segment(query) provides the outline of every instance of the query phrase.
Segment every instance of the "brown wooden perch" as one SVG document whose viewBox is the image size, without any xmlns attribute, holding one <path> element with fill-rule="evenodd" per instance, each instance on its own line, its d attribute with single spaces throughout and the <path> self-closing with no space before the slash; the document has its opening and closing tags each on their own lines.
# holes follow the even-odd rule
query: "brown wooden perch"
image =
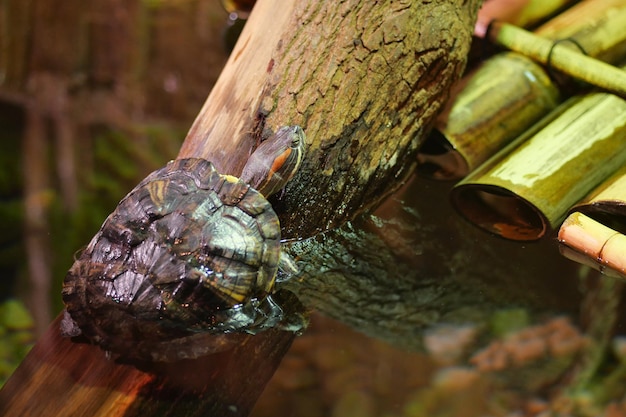
<svg viewBox="0 0 626 417">
<path fill-rule="evenodd" d="M 414 168 L 416 151 L 433 119 L 447 97 L 450 86 L 463 70 L 479 1 L 396 2 L 318 1 L 279 2 L 259 0 L 220 78 L 191 129 L 178 157 L 202 157 L 212 161 L 221 172 L 238 175 L 251 151 L 264 136 L 266 130 L 289 124 L 301 124 L 307 135 L 308 152 L 304 165 L 276 204 L 285 237 L 302 239 L 342 225 L 374 206 L 399 187 Z M 273 330 L 247 338 L 233 351 L 173 364 L 123 364 L 109 359 L 98 347 L 74 343 L 60 336 L 57 318 L 0 393 L 0 416 L 162 416 L 247 415 L 291 343 L 293 334 Z M 321 253 L 307 259 L 307 251 L 299 250 L 300 280 L 323 279 Z M 357 248 L 370 244 L 369 238 L 356 234 L 350 244 Z M 311 247 L 322 243 L 311 241 Z"/>
</svg>

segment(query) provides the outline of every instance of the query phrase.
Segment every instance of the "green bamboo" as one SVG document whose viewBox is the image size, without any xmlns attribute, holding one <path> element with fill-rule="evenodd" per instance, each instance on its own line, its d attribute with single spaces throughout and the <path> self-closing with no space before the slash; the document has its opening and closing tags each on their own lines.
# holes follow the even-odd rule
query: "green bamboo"
<svg viewBox="0 0 626 417">
<path fill-rule="evenodd" d="M 626 54 L 626 4 L 626 0 L 589 0 L 583 1 L 561 14 L 550 20 L 533 32 L 537 35 L 554 41 L 566 39 L 572 41 L 564 44 L 576 48 L 573 42 L 579 45 L 586 55 L 593 57 L 602 61 L 614 64 L 621 62 Z"/>
<path fill-rule="evenodd" d="M 526 4 L 516 22 L 514 23 L 520 26 L 527 27 L 538 22 L 543 20 L 566 7 L 573 0 L 529 0 Z"/>
<path fill-rule="evenodd" d="M 625 166 L 597 187 L 582 201 L 570 210 L 570 212 L 578 211 L 592 217 L 596 217 L 614 227 L 622 229 L 626 229 L 626 167 Z"/>
<path fill-rule="evenodd" d="M 557 117 L 530 137 L 523 136 L 490 159 L 454 188 L 451 195 L 453 203 L 463 216 L 486 230 L 506 238 L 517 240 L 537 240 L 557 226 L 572 206 L 610 175 L 626 163 L 626 101 L 609 93 L 593 93 L 571 99 L 555 110 Z"/>
<path fill-rule="evenodd" d="M 555 87 L 538 63 L 525 63 L 531 59 L 516 53 L 510 53 L 495 56 L 484 63 L 460 82 L 446 108 L 438 118 L 432 135 L 425 143 L 418 156 L 420 173 L 436 178 L 447 179 L 459 179 L 477 167 L 497 151 L 509 143 L 557 105 L 559 98 Z M 613 62 L 626 54 L 626 0 L 587 0 L 579 3 L 537 29 L 536 33 L 551 40 L 543 40 L 551 49 L 555 40 L 568 38 L 568 42 L 561 42 L 554 50 L 551 60 L 559 59 L 560 51 L 566 50 L 565 55 L 582 56 L 577 44 L 590 56 Z M 612 73 L 623 74 L 607 64 L 601 64 L 610 67 Z"/>
<path fill-rule="evenodd" d="M 507 143 L 525 131 L 533 122 L 537 121 L 557 106 L 560 99 L 558 91 L 542 68 L 526 57 L 513 53 L 501 53 L 486 61 L 457 85 L 454 99 L 450 100 L 442 114 L 437 118 L 435 127 L 454 148 L 459 157 L 451 158 L 447 165 L 423 151 L 417 156 L 423 173 L 428 164 L 436 164 L 439 168 L 434 170 L 434 177 L 444 179 L 455 179 L 464 177 Z"/>
<path fill-rule="evenodd" d="M 549 39 L 543 38 L 525 30 L 506 23 L 495 22 L 491 25 L 488 36 L 493 42 L 529 57 L 544 65 L 562 72 L 575 78 L 626 98 L 626 71 L 585 55 L 580 49 L 573 48 L 565 43 L 556 43 Z"/>
</svg>

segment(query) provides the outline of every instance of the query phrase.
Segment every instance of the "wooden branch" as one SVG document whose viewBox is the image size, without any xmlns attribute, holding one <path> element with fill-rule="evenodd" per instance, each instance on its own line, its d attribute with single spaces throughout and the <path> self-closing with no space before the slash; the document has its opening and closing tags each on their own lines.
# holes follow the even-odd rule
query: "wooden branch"
<svg viewBox="0 0 626 417">
<path fill-rule="evenodd" d="M 60 316 L 52 324 L 0 392 L 0 416 L 45 416 L 54 417 L 83 416 L 104 417 L 127 416 L 190 416 L 223 415 L 244 416 L 248 414 L 267 382 L 262 377 L 269 378 L 290 345 L 289 338 L 281 337 L 277 331 L 268 331 L 245 341 L 234 350 L 197 359 L 168 363 L 121 363 L 108 358 L 104 351 L 92 345 L 75 343 L 59 334 Z"/>
<path fill-rule="evenodd" d="M 239 174 L 251 150 L 269 129 L 289 124 L 300 124 L 307 134 L 308 154 L 302 168 L 281 199 L 273 200 L 287 237 L 306 237 L 346 222 L 374 205 L 398 187 L 414 166 L 417 148 L 453 83 L 463 70 L 475 15 L 481 1 L 402 2 L 316 1 L 281 2 L 259 0 L 221 76 L 190 131 L 178 157 L 203 157 L 212 161 L 222 173 Z M 168 365 L 134 363 L 131 367 L 106 358 L 98 348 L 85 344 L 76 344 L 59 336 L 56 321 L 0 393 L 0 414 L 6 416 L 92 416 L 105 415 L 144 416 L 247 415 L 293 338 L 293 334 L 273 330 L 245 338 L 235 350 L 200 359 Z M 300 264 L 312 263 L 306 268 L 321 274 L 322 268 L 314 258 L 301 257 Z M 298 304 L 294 301 L 285 303 L 289 309 Z"/>
</svg>

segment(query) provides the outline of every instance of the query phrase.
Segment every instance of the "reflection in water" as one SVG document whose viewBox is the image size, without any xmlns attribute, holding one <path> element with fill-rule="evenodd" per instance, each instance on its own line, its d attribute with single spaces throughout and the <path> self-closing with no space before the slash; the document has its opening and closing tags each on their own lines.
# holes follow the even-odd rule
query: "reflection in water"
<svg viewBox="0 0 626 417">
<path fill-rule="evenodd" d="M 314 315 L 311 329 L 296 341 L 267 390 L 277 395 L 264 395 L 254 415 L 268 415 L 263 410 L 273 410 L 274 415 L 388 415 L 432 416 L 533 415 L 549 410 L 578 415 L 592 415 L 622 396 L 625 389 L 615 382 L 626 369 L 618 366 L 619 324 L 622 284 L 561 257 L 554 237 L 532 244 L 519 244 L 490 236 L 465 222 L 451 210 L 447 200 L 449 187 L 415 178 L 372 215 L 314 238 L 315 246 L 309 241 L 290 243 L 290 252 L 301 259 L 302 280 L 291 288 L 307 306 L 327 316 Z M 283 414 L 287 403 L 279 398 L 297 401 L 302 411 Z"/>
</svg>

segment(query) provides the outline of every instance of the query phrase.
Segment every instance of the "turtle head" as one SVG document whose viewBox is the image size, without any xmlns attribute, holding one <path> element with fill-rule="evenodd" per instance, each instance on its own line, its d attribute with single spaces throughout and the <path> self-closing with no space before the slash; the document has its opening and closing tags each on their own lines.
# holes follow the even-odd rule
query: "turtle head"
<svg viewBox="0 0 626 417">
<path fill-rule="evenodd" d="M 280 128 L 275 134 L 260 144 L 249 158 L 242 172 L 241 179 L 266 197 L 282 189 L 298 170 L 304 157 L 305 149 L 305 135 L 303 129 L 298 126 L 286 126 Z"/>
</svg>

